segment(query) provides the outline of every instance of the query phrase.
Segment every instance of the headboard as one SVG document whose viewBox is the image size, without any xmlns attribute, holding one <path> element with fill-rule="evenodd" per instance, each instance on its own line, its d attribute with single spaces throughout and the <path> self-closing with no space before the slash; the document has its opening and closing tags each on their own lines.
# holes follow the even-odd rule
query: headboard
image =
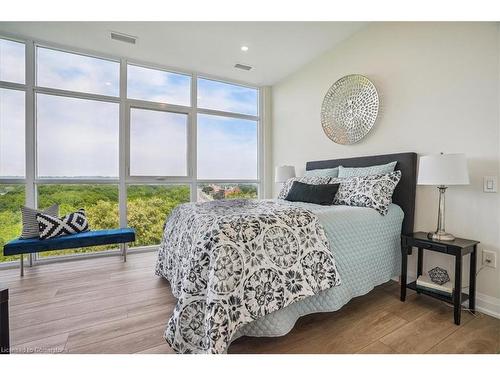
<svg viewBox="0 0 500 375">
<path fill-rule="evenodd" d="M 381 164 L 385 164 L 394 161 L 398 161 L 394 170 L 401 170 L 402 176 L 393 194 L 393 202 L 401 207 L 404 213 L 404 218 L 402 228 L 402 233 L 405 234 L 413 232 L 414 225 L 415 203 L 415 198 L 417 174 L 417 153 L 399 153 L 392 154 L 369 156 L 317 161 L 311 161 L 306 163 L 306 170 L 330 168 L 333 168 L 341 165 L 345 167 L 364 167 Z"/>
</svg>

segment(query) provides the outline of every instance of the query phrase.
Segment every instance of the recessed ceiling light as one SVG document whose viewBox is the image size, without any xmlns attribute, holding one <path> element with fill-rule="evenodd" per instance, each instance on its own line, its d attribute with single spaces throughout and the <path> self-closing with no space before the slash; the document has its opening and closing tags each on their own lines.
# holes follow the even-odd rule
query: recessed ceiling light
<svg viewBox="0 0 500 375">
<path fill-rule="evenodd" d="M 248 46 L 241 46 L 241 51 L 246 52 L 250 49 L 249 48 Z"/>
</svg>

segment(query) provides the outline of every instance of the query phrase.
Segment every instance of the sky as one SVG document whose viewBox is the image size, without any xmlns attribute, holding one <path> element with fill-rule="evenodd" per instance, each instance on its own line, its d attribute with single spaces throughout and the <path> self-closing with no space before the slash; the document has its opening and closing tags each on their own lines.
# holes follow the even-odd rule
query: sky
<svg viewBox="0 0 500 375">
<path fill-rule="evenodd" d="M 41 94 L 36 94 L 38 177 L 117 177 L 119 161 L 119 104 Z M 198 114 L 197 154 L 199 179 L 257 179 L 257 122 Z M 131 155 L 131 174 L 140 176 L 153 175 L 187 176 L 187 115 L 139 109 L 131 109 Z M 37 49 L 37 85 L 111 96 L 119 96 L 119 63 L 112 61 L 99 59 L 42 48 Z M 24 94 L 19 91 L 0 89 L 0 177 L 24 176 Z M 166 72 L 130 65 L 128 69 L 128 97 L 138 99 L 190 106 L 190 76 Z M 197 95 L 198 107 L 253 115 L 257 115 L 258 90 L 199 78 Z M 0 80 L 24 82 L 24 46 L 20 44 L 0 39 Z"/>
</svg>

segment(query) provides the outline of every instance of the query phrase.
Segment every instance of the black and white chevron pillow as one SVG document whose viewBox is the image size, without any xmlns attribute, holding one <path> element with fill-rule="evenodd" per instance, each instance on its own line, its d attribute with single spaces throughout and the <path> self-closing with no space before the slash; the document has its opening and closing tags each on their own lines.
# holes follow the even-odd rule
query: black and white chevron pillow
<svg viewBox="0 0 500 375">
<path fill-rule="evenodd" d="M 39 231 L 39 239 L 47 239 L 56 237 L 66 235 L 88 231 L 89 227 L 84 208 L 69 214 L 60 218 L 55 217 L 42 213 L 37 213 L 37 219 Z"/>
</svg>

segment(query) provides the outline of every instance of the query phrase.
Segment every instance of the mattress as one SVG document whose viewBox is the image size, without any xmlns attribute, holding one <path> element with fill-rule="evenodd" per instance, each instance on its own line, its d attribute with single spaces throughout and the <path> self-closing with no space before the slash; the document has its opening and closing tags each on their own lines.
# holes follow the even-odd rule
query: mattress
<svg viewBox="0 0 500 375">
<path fill-rule="evenodd" d="M 401 260 L 400 245 L 401 228 L 404 214 L 401 208 L 395 204 L 391 204 L 386 216 L 382 216 L 376 211 L 370 208 L 343 206 L 322 206 L 305 203 L 296 203 L 316 213 L 324 228 L 330 243 L 341 279 L 341 285 L 324 291 L 314 296 L 309 297 L 263 317 L 240 328 L 232 340 L 242 336 L 253 336 L 260 337 L 281 336 L 287 334 L 293 327 L 298 318 L 309 314 L 321 312 L 330 312 L 338 310 L 352 298 L 366 294 L 376 286 L 388 281 L 399 273 Z"/>
</svg>

